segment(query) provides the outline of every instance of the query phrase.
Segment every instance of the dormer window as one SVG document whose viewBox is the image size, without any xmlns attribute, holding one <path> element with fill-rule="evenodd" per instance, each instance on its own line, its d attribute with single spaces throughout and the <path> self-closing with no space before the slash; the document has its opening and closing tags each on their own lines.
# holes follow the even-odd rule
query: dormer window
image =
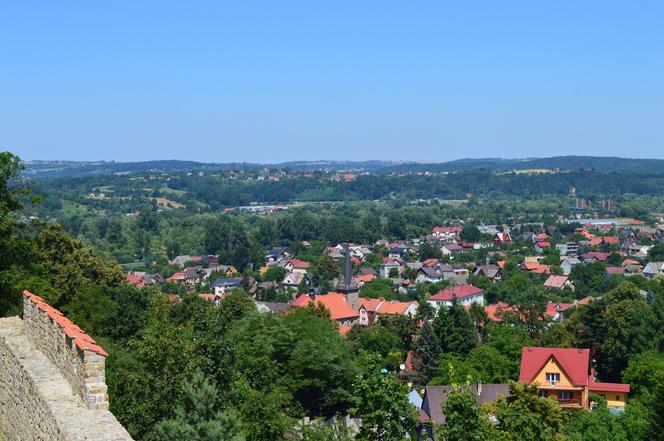
<svg viewBox="0 0 664 441">
<path fill-rule="evenodd" d="M 546 381 L 552 384 L 559 383 L 560 381 L 560 373 L 546 373 Z"/>
</svg>

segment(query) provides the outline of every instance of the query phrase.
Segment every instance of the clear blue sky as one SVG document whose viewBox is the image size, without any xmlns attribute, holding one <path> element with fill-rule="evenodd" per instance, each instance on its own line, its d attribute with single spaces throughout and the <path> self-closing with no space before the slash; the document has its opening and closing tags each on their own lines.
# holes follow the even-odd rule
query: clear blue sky
<svg viewBox="0 0 664 441">
<path fill-rule="evenodd" d="M 379 159 L 446 160 L 464 157 L 515 157 L 578 154 L 664 158 L 664 1 L 654 1 L 370 1 L 141 1 L 19 1 L 0 3 L 0 149 L 14 151 L 26 159 L 137 160 L 160 159 L 273 162 L 302 159 Z"/>
</svg>

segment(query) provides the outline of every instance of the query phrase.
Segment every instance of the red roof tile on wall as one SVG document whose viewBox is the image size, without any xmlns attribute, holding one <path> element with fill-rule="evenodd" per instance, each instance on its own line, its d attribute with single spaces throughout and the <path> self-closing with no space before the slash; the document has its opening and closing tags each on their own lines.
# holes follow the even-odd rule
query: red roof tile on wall
<svg viewBox="0 0 664 441">
<path fill-rule="evenodd" d="M 45 312 L 63 331 L 67 336 L 73 339 L 76 346 L 83 350 L 89 350 L 105 357 L 109 354 L 95 342 L 94 339 L 83 331 L 69 319 L 64 316 L 60 311 L 47 304 L 42 298 L 24 289 L 23 295 L 29 300 L 37 306 L 40 310 Z"/>
</svg>

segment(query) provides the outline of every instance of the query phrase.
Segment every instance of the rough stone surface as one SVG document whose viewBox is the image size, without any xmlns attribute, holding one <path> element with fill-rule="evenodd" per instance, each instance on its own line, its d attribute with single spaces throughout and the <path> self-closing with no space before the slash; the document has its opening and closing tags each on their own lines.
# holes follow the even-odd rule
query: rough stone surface
<svg viewBox="0 0 664 441">
<path fill-rule="evenodd" d="M 77 441 L 81 440 L 128 441 L 132 439 L 110 411 L 103 407 L 97 408 L 89 408 L 59 367 L 41 349 L 45 344 L 35 345 L 35 338 L 29 338 L 31 326 L 25 326 L 24 321 L 17 317 L 0 319 L 0 439 L 7 441 Z M 102 389 L 106 391 L 105 381 Z"/>
</svg>

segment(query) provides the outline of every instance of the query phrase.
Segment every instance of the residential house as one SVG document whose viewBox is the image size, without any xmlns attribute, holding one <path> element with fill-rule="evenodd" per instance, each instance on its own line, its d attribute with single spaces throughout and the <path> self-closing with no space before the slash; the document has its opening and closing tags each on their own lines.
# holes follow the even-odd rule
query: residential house
<svg viewBox="0 0 664 441">
<path fill-rule="evenodd" d="M 414 317 L 420 304 L 416 301 L 407 302 L 393 301 L 383 301 L 378 307 L 375 312 L 375 319 L 378 320 L 380 316 L 391 315 L 402 315 L 412 317 Z"/>
<path fill-rule="evenodd" d="M 156 273 L 153 274 L 145 272 L 132 271 L 127 274 L 126 280 L 128 284 L 133 285 L 139 288 L 161 284 L 165 282 L 165 279 L 160 274 Z"/>
<path fill-rule="evenodd" d="M 493 244 L 496 248 L 500 248 L 504 246 L 511 246 L 512 244 L 512 239 L 509 233 L 505 232 L 500 232 L 496 233 L 493 240 Z"/>
<path fill-rule="evenodd" d="M 422 266 L 418 272 L 416 280 L 417 284 L 426 282 L 435 283 L 443 280 L 443 275 L 436 270 L 435 268 L 427 266 Z"/>
<path fill-rule="evenodd" d="M 370 267 L 363 267 L 359 269 L 359 274 L 362 275 L 371 275 L 378 276 L 378 272 L 374 269 Z"/>
<path fill-rule="evenodd" d="M 360 288 L 362 288 L 366 283 L 370 282 L 376 278 L 376 276 L 372 274 L 359 274 L 353 278 L 356 285 Z"/>
<path fill-rule="evenodd" d="M 430 430 L 432 425 L 440 426 L 446 423 L 445 415 L 443 410 L 450 394 L 453 390 L 452 386 L 446 385 L 444 386 L 426 386 L 422 405 L 422 409 L 427 417 L 424 422 L 430 437 L 432 440 L 434 435 Z M 488 404 L 496 401 L 502 396 L 509 397 L 509 384 L 483 384 L 480 382 L 470 386 L 478 404 Z M 424 419 L 420 418 L 421 422 Z"/>
<path fill-rule="evenodd" d="M 304 280 L 305 280 L 306 274 L 301 272 L 288 272 L 284 277 L 281 282 L 282 287 L 288 289 L 292 288 L 297 289 Z"/>
<path fill-rule="evenodd" d="M 607 277 L 610 276 L 624 276 L 625 274 L 625 270 L 623 267 L 619 266 L 610 266 L 605 269 L 605 274 Z"/>
<path fill-rule="evenodd" d="M 202 258 L 201 256 L 185 255 L 180 255 L 173 258 L 175 259 L 169 260 L 169 265 L 173 265 L 182 267 L 183 266 L 187 263 L 196 263 L 201 262 Z"/>
<path fill-rule="evenodd" d="M 573 266 L 581 263 L 581 262 L 578 258 L 574 257 L 569 257 L 569 256 L 561 259 L 560 265 L 563 271 L 564 276 L 565 275 L 570 275 Z"/>
<path fill-rule="evenodd" d="M 542 253 L 551 248 L 551 243 L 547 241 L 539 241 L 535 243 L 534 248 L 535 252 L 538 253 Z"/>
<path fill-rule="evenodd" d="M 310 267 L 310 262 L 303 261 L 296 259 L 289 259 L 284 265 L 284 267 L 287 271 L 292 272 L 306 274 Z"/>
<path fill-rule="evenodd" d="M 583 262 L 593 262 L 597 261 L 604 262 L 609 258 L 610 253 L 606 252 L 589 252 L 579 255 L 579 257 Z"/>
<path fill-rule="evenodd" d="M 536 263 L 522 262 L 519 266 L 522 270 L 533 273 L 538 274 L 550 274 L 551 270 L 550 266 L 545 264 Z"/>
<path fill-rule="evenodd" d="M 544 287 L 553 290 L 560 290 L 564 288 L 568 288 L 574 291 L 574 284 L 570 281 L 568 276 L 562 275 L 563 276 L 557 275 L 550 275 L 544 283 Z"/>
<path fill-rule="evenodd" d="M 213 290 L 216 295 L 220 295 L 239 287 L 242 281 L 242 278 L 224 278 L 220 277 L 213 281 L 210 285 L 211 290 Z"/>
<path fill-rule="evenodd" d="M 607 401 L 609 408 L 614 411 L 620 411 L 624 410 L 627 394 L 630 390 L 630 384 L 606 383 L 600 383 L 595 380 L 595 373 L 590 364 L 590 349 L 529 347 L 523 347 L 522 354 L 519 381 L 538 385 L 541 395 L 555 398 L 562 407 L 590 409 L 590 393 L 602 395 Z"/>
<path fill-rule="evenodd" d="M 258 312 L 266 314 L 277 313 L 275 314 L 283 313 L 293 308 L 291 305 L 287 303 L 276 302 L 256 301 L 255 302 Z"/>
<path fill-rule="evenodd" d="M 560 255 L 563 256 L 571 255 L 572 256 L 577 254 L 579 246 L 579 242 L 566 242 L 568 243 L 560 244 L 556 244 L 555 246 L 559 251 Z"/>
<path fill-rule="evenodd" d="M 275 247 L 268 251 L 265 256 L 266 262 L 280 262 L 286 260 L 289 256 L 288 247 Z"/>
<path fill-rule="evenodd" d="M 398 260 L 394 259 L 389 259 L 380 265 L 379 272 L 381 278 L 389 278 L 391 270 L 396 269 L 399 273 L 401 269 L 401 264 Z"/>
<path fill-rule="evenodd" d="M 419 303 L 415 301 L 411 302 L 387 301 L 383 298 L 374 299 L 372 298 L 360 298 L 361 303 L 359 310 L 359 324 L 364 325 L 369 325 L 375 322 L 382 315 L 404 315 L 412 317 L 416 314 Z"/>
<path fill-rule="evenodd" d="M 354 324 L 359 320 L 359 313 L 357 312 L 347 303 L 344 294 L 332 292 L 324 295 L 315 295 L 301 294 L 298 298 L 291 302 L 291 307 L 305 307 L 312 302 L 317 305 L 323 305 L 329 310 L 331 319 L 338 322 L 342 326 L 346 325 L 346 326 Z"/>
<path fill-rule="evenodd" d="M 474 272 L 474 276 L 480 276 L 485 277 L 489 279 L 494 283 L 501 280 L 502 274 L 500 266 L 493 264 L 487 264 L 485 265 L 481 265 L 476 268 Z"/>
<path fill-rule="evenodd" d="M 550 319 L 555 322 L 562 322 L 565 318 L 565 312 L 576 305 L 572 303 L 563 303 L 548 301 L 545 310 L 544 315 Z"/>
<path fill-rule="evenodd" d="M 452 305 L 452 300 L 456 297 L 460 305 L 469 305 L 472 303 L 477 303 L 482 305 L 484 301 L 484 291 L 480 288 L 470 285 L 460 285 L 440 291 L 426 299 L 437 311 L 442 306 L 448 307 Z"/>
<path fill-rule="evenodd" d="M 664 262 L 649 262 L 644 268 L 642 272 L 643 275 L 648 278 L 651 278 L 664 273 Z"/>
<path fill-rule="evenodd" d="M 461 245 L 454 243 L 447 243 L 441 247 L 441 251 L 443 254 L 448 256 L 453 255 L 459 253 L 463 251 L 463 247 Z"/>
<path fill-rule="evenodd" d="M 462 227 L 456 226 L 450 227 L 434 227 L 432 230 L 432 235 L 439 239 L 452 239 L 459 235 L 463 229 Z"/>
<path fill-rule="evenodd" d="M 366 326 L 370 325 L 375 321 L 375 317 L 376 309 L 385 301 L 384 298 L 360 298 L 359 319 L 359 324 Z"/>
</svg>

